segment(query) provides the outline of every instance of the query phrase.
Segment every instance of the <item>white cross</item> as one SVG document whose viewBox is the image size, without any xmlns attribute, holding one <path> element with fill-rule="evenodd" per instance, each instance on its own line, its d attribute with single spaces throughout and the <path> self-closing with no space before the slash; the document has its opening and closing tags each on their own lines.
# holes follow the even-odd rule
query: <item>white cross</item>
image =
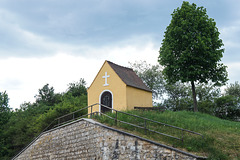
<svg viewBox="0 0 240 160">
<path fill-rule="evenodd" d="M 105 71 L 105 76 L 101 77 L 104 78 L 105 78 L 105 84 L 102 86 L 108 86 L 109 84 L 107 82 L 107 78 L 111 76 L 106 74 L 108 73 L 106 72 Z"/>
</svg>

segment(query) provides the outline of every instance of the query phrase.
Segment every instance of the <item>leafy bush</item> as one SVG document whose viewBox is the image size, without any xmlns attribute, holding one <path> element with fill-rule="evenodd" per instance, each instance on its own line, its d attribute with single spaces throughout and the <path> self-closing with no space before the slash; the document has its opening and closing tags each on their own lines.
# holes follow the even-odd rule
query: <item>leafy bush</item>
<svg viewBox="0 0 240 160">
<path fill-rule="evenodd" d="M 199 112 L 203 113 L 207 113 L 208 114 L 213 115 L 215 106 L 214 102 L 207 100 L 203 101 L 198 102 Z"/>
<path fill-rule="evenodd" d="M 240 118 L 240 109 L 238 105 L 238 99 L 236 97 L 229 95 L 225 96 L 223 96 L 215 99 L 215 102 L 214 115 L 220 118 L 225 119 L 236 120 Z"/>
</svg>

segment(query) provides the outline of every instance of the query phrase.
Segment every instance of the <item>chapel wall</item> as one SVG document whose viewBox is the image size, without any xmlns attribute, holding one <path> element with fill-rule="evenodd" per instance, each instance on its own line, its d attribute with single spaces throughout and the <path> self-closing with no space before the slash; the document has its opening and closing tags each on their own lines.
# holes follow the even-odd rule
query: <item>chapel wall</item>
<svg viewBox="0 0 240 160">
<path fill-rule="evenodd" d="M 133 110 L 135 106 L 138 107 L 152 107 L 152 92 L 148 92 L 144 90 L 138 89 L 133 87 L 127 86 L 127 109 L 129 110 Z"/>
</svg>

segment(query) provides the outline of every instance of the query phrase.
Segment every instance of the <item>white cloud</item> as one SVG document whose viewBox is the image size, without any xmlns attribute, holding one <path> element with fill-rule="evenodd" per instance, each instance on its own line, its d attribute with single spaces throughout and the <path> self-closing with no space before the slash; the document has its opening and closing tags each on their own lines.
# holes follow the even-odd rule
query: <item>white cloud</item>
<svg viewBox="0 0 240 160">
<path fill-rule="evenodd" d="M 233 48 L 231 47 L 239 49 L 240 48 L 239 44 L 240 40 L 239 36 L 240 30 L 240 21 L 236 21 L 232 24 L 228 24 L 224 27 L 220 29 L 220 34 L 221 32 L 220 36 L 223 40 L 226 47 Z"/>
<path fill-rule="evenodd" d="M 14 108 L 19 107 L 19 104 L 25 101 L 30 101 L 34 100 L 34 95 L 38 94 L 38 89 L 42 87 L 47 83 L 48 83 L 55 88 L 56 92 L 64 92 L 67 88 L 67 84 L 74 81 L 77 81 L 81 78 L 85 78 L 88 82 L 92 77 L 90 73 L 95 71 L 91 64 L 91 62 L 95 66 L 99 66 L 95 60 L 88 61 L 87 59 L 80 57 L 76 57 L 70 56 L 63 54 L 59 54 L 52 57 L 38 59 L 34 58 L 30 58 L 26 59 L 22 58 L 12 58 L 5 60 L 0 60 L 0 68 L 4 68 L 6 69 L 1 71 L 0 86 L 1 91 L 6 90 L 9 95 L 10 99 L 10 105 Z M 11 80 L 15 80 L 12 83 Z M 14 83 L 17 82 L 22 82 L 20 83 Z"/>
<path fill-rule="evenodd" d="M 0 85 L 0 90 L 1 92 L 6 90 L 9 96 L 10 100 L 10 105 L 13 109 L 19 107 L 21 103 L 30 101 L 34 101 L 34 96 L 38 93 L 38 89 L 42 88 L 47 83 L 54 88 L 57 93 L 66 91 L 67 85 L 72 82 L 77 81 L 81 78 L 85 79 L 89 87 L 105 60 L 109 60 L 119 65 L 128 66 L 128 61 L 133 62 L 136 60 L 145 60 L 149 63 L 156 63 L 157 61 L 158 51 L 154 47 L 153 43 L 148 43 L 144 46 L 138 46 L 130 45 L 122 47 L 117 47 L 89 48 L 88 50 L 92 56 L 78 56 L 69 54 L 65 52 L 60 52 L 54 56 L 41 58 L 12 58 L 0 60 L 0 68 L 6 68 L 1 70 Z M 95 57 L 92 55 L 97 55 Z"/>
<path fill-rule="evenodd" d="M 225 64 L 229 67 L 227 69 L 228 73 L 229 83 L 234 83 L 235 81 L 239 81 L 240 66 L 240 62 L 236 62 L 232 63 L 227 63 Z"/>
</svg>

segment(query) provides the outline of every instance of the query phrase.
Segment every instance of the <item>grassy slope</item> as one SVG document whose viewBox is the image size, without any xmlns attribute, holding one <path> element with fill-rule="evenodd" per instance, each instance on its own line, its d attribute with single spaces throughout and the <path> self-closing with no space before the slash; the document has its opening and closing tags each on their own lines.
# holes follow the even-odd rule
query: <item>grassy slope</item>
<svg viewBox="0 0 240 160">
<path fill-rule="evenodd" d="M 199 155 L 207 156 L 211 159 L 240 159 L 240 122 L 234 122 L 220 119 L 206 114 L 190 112 L 183 111 L 177 112 L 166 111 L 162 113 L 154 111 L 128 111 L 128 113 L 138 115 L 154 120 L 172 125 L 193 131 L 203 134 L 205 138 L 202 141 L 202 138 L 197 136 L 185 135 L 185 139 L 186 139 L 184 144 L 172 140 L 162 136 L 152 134 L 152 133 L 144 137 L 155 140 L 163 143 L 192 152 Z M 152 129 L 160 131 L 174 136 L 181 137 L 181 132 L 176 131 L 165 127 L 159 127 L 155 124 L 147 124 Z M 144 123 L 139 119 L 131 118 L 124 115 L 118 114 L 118 118 L 138 125 Z M 120 124 L 118 122 L 118 127 L 123 128 L 128 131 L 134 133 L 140 134 L 140 135 L 144 133 L 144 131 L 138 130 L 131 126 Z M 100 122 L 107 123 L 113 126 L 113 122 L 106 118 L 101 118 Z M 111 115 L 111 116 L 115 117 L 114 113 Z"/>
</svg>

